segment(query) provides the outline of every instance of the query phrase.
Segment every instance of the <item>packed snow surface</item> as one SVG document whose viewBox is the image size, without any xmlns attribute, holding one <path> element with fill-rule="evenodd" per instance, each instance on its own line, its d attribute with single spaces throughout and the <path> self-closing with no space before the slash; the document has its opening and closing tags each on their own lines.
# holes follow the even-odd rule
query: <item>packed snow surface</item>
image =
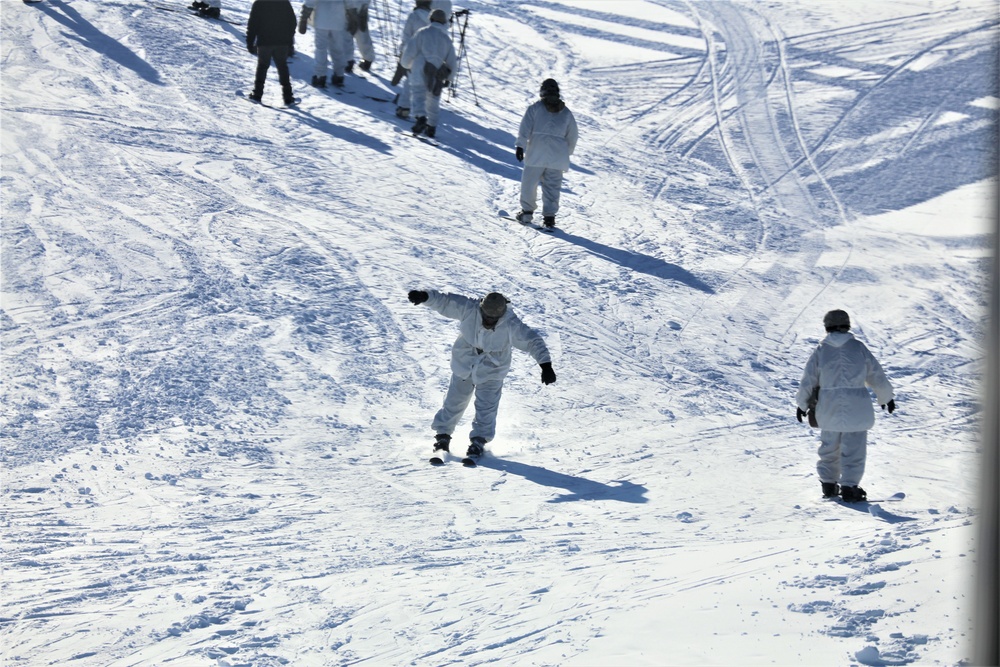
<svg viewBox="0 0 1000 667">
<path fill-rule="evenodd" d="M 995 0 L 576 1 L 471 1 L 453 29 L 464 60 L 444 101 L 438 147 L 411 139 L 393 112 L 393 43 L 410 3 L 372 2 L 378 59 L 370 74 L 348 76 L 343 92 L 312 89 L 312 35 L 299 36 L 292 72 L 299 107 L 283 110 L 273 69 L 260 107 L 237 97 L 250 89 L 255 62 L 243 44 L 249 0 L 225 0 L 220 21 L 194 17 L 180 0 L 2 0 L 2 420 L 3 576 L 0 585 L 0 661 L 5 665 L 443 665 L 956 664 L 971 657 L 979 392 L 996 171 L 998 19 Z M 447 384 L 455 323 L 407 301 L 407 290 L 430 288 L 478 296 L 497 290 L 548 342 L 559 381 L 544 387 L 530 358 L 517 352 L 501 404 L 498 432 L 479 468 L 430 467 L 431 421 Z M 896 414 L 877 413 L 863 483 L 873 503 L 851 507 L 822 499 L 814 468 L 819 434 L 794 419 L 797 380 L 832 308 L 844 308 L 897 389 Z M 546 77 L 555 77 L 582 130 L 553 235 L 499 217 L 518 208 L 520 168 L 512 153 L 519 119 Z M 462 449 L 468 417 L 454 441 Z"/>
</svg>

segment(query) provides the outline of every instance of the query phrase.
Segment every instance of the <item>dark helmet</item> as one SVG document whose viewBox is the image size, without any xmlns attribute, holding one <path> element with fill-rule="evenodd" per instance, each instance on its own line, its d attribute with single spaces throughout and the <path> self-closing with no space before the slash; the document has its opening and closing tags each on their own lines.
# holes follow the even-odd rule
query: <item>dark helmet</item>
<svg viewBox="0 0 1000 667">
<path fill-rule="evenodd" d="M 441 9 L 434 9 L 430 14 L 429 19 L 431 22 L 435 22 L 443 24 L 447 23 L 447 17 L 445 12 Z"/>
<path fill-rule="evenodd" d="M 839 310 L 832 310 L 826 313 L 823 319 L 824 327 L 828 332 L 835 331 L 848 331 L 851 325 L 849 316 L 847 312 Z"/>
<path fill-rule="evenodd" d="M 484 317 L 494 320 L 499 320 L 505 313 L 507 309 L 508 299 L 502 294 L 495 292 L 491 292 L 482 299 L 480 303 L 480 310 Z"/>
<path fill-rule="evenodd" d="M 550 78 L 543 81 L 540 87 L 540 97 L 558 97 L 560 94 L 559 86 L 556 80 Z"/>
</svg>

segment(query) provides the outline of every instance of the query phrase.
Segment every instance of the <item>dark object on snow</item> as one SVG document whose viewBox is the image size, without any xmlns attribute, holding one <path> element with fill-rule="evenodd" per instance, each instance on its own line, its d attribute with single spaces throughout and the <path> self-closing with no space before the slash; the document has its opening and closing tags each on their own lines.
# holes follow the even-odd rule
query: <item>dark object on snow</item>
<svg viewBox="0 0 1000 667">
<path fill-rule="evenodd" d="M 867 499 L 867 495 L 864 489 L 859 486 L 846 486 L 841 488 L 841 499 L 845 502 L 853 503 L 856 502 L 865 502 Z"/>
<path fill-rule="evenodd" d="M 415 305 L 419 305 L 427 301 L 429 297 L 428 293 L 426 291 L 412 290 L 408 294 L 408 298 L 411 303 Z"/>
</svg>

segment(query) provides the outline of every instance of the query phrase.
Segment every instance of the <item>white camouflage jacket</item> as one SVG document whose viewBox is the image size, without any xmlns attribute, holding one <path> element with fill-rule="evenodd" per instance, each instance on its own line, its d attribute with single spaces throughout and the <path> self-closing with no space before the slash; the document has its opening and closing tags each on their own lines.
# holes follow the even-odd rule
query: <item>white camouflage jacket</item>
<svg viewBox="0 0 1000 667">
<path fill-rule="evenodd" d="M 824 430 L 847 432 L 866 431 L 874 425 L 874 411 L 869 389 L 875 392 L 878 404 L 884 405 L 894 398 L 894 391 L 883 370 L 868 348 L 850 333 L 833 332 L 829 334 L 810 356 L 801 380 L 796 399 L 798 407 L 804 411 L 808 409 L 809 400 L 816 386 L 820 388 L 816 411 L 816 417 L 819 427 Z"/>
<path fill-rule="evenodd" d="M 490 381 L 502 381 L 510 369 L 513 347 L 526 352 L 539 364 L 551 361 L 549 352 L 540 334 L 520 320 L 509 307 L 492 330 L 483 326 L 478 300 L 465 296 L 428 290 L 427 306 L 444 316 L 459 321 L 460 333 L 452 348 L 451 371 L 461 378 L 471 378 L 475 384 Z"/>
</svg>

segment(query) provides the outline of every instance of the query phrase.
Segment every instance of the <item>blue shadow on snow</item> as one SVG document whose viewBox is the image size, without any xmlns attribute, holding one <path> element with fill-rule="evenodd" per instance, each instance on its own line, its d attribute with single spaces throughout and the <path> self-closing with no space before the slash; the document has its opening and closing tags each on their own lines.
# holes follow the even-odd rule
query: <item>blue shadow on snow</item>
<svg viewBox="0 0 1000 667">
<path fill-rule="evenodd" d="M 84 18 L 73 8 L 61 0 L 50 0 L 31 5 L 46 13 L 55 21 L 65 26 L 76 34 L 64 33 L 66 37 L 109 58 L 122 66 L 132 70 L 142 78 L 154 84 L 163 85 L 158 72 L 148 63 L 122 44 L 105 34 Z"/>
<path fill-rule="evenodd" d="M 568 492 L 546 502 L 555 503 L 586 500 L 611 500 L 635 504 L 642 504 L 649 501 L 645 496 L 647 487 L 626 481 L 617 481 L 607 484 L 589 479 L 556 472 L 537 466 L 487 456 L 480 460 L 479 466 L 513 474 L 540 485 L 564 489 Z"/>
<path fill-rule="evenodd" d="M 660 259 L 646 255 L 608 246 L 586 238 L 570 234 L 557 227 L 553 236 L 575 244 L 594 255 L 598 257 L 620 265 L 625 268 L 655 277 L 680 283 L 709 294 L 714 294 L 714 289 L 709 285 L 690 272 L 683 268 Z"/>
</svg>

